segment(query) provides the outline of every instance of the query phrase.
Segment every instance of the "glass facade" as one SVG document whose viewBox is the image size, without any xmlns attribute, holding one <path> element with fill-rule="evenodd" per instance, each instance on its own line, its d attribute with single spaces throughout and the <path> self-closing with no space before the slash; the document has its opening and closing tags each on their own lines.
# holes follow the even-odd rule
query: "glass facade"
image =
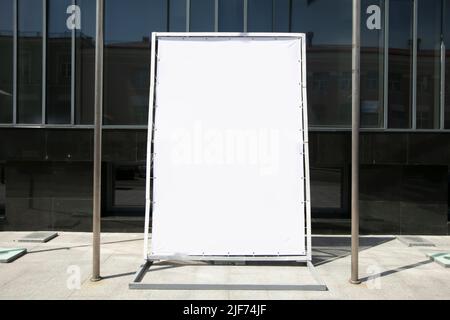
<svg viewBox="0 0 450 320">
<path fill-rule="evenodd" d="M 168 9 L 169 13 L 169 19 L 168 17 L 169 22 L 168 31 L 175 32 L 181 32 L 186 31 L 187 17 L 187 0 L 173 0 L 168 3 L 169 7 Z"/>
<path fill-rule="evenodd" d="M 352 0 L 337 1 L 333 0 L 316 1 L 302 0 L 292 0 L 291 5 L 290 32 L 305 32 L 307 37 L 308 106 L 309 110 L 309 121 L 311 126 L 344 127 L 351 126 L 351 70 Z"/>
<path fill-rule="evenodd" d="M 95 39 L 96 5 L 95 1 L 89 0 L 76 0 L 76 4 L 80 9 L 82 15 L 80 23 L 80 28 L 75 30 L 75 73 L 76 77 L 75 84 L 75 116 L 74 123 L 85 125 L 93 124 L 94 120 L 94 96 L 95 68 Z"/>
<path fill-rule="evenodd" d="M 6 192 L 6 188 L 5 175 L 5 166 L 2 164 L 0 164 L 0 216 L 4 216 L 5 214 Z"/>
<path fill-rule="evenodd" d="M 8 123 L 12 122 L 13 114 L 13 50 L 13 0 L 0 0 L 0 71 L 0 123 Z"/>
<path fill-rule="evenodd" d="M 450 129 L 450 0 L 446 0 L 443 4 L 443 21 L 442 26 L 444 42 L 443 51 L 445 64 L 444 77 L 445 81 L 444 92 L 444 117 L 445 129 Z"/>
<path fill-rule="evenodd" d="M 42 113 L 43 61 L 43 2 L 34 0 L 18 0 L 18 8 L 17 17 L 18 21 L 17 30 L 18 34 L 17 55 L 17 122 L 25 124 L 38 124 L 42 123 Z"/>
<path fill-rule="evenodd" d="M 418 5 L 417 38 L 417 129 L 435 129 L 440 127 L 440 117 L 441 63 L 442 5 L 442 0 L 419 0 Z"/>
<path fill-rule="evenodd" d="M 310 127 L 349 129 L 351 121 L 351 0 L 154 0 L 150 1 L 136 0 L 125 4 L 122 0 L 105 0 L 104 94 L 104 126 L 146 126 L 147 118 L 151 35 L 152 31 L 197 32 L 301 32 L 307 35 L 307 56 L 309 117 Z M 0 22 L 2 62 L 0 124 L 93 125 L 95 44 L 95 2 L 88 0 L 49 0 L 43 1 L 17 0 L 17 10 L 13 9 L 15 0 L 1 0 L 2 18 Z M 447 26 L 450 15 L 449 0 L 361 0 L 361 127 L 371 129 L 435 130 L 450 129 L 449 59 L 450 35 Z M 17 55 L 13 55 L 16 43 Z M 17 17 L 17 28 L 13 27 Z M 14 36 L 17 30 L 17 44 Z M 69 26 L 76 20 L 74 27 Z"/>
<path fill-rule="evenodd" d="M 72 31 L 67 28 L 66 21 L 66 16 L 61 14 L 72 4 L 72 0 L 47 0 L 47 38 L 46 57 L 47 61 L 46 66 L 46 76 L 47 80 L 46 85 L 46 122 L 50 124 L 71 124 L 71 118 L 72 58 Z"/>
<path fill-rule="evenodd" d="M 244 32 L 244 8 L 242 0 L 219 0 L 218 7 L 218 32 Z"/>
<path fill-rule="evenodd" d="M 103 217 L 112 219 L 116 216 L 142 217 L 144 205 L 144 188 L 150 64 L 151 35 L 153 31 L 194 32 L 298 32 L 306 34 L 309 124 L 311 128 L 311 183 L 313 220 L 330 219 L 349 219 L 351 94 L 352 0 L 105 0 L 103 140 L 104 182 Z M 37 216 L 42 217 L 42 227 L 71 229 L 71 225 L 89 227 L 91 220 L 86 218 L 91 209 L 91 189 L 92 133 L 94 112 L 94 87 L 96 3 L 92 0 L 0 0 L 0 214 L 21 215 L 28 226 L 39 222 Z M 379 229 L 394 233 L 420 232 L 443 233 L 441 225 L 443 206 L 448 221 L 450 146 L 450 0 L 361 0 L 361 108 L 362 216 L 362 230 L 374 234 Z M 422 192 L 439 195 L 436 206 L 417 196 Z M 411 221 L 415 216 L 419 222 L 426 220 L 428 214 L 433 225 L 427 230 Z M 60 188 L 69 178 L 72 182 L 67 190 Z M 386 176 L 392 178 L 392 187 L 386 186 Z M 416 184 L 429 186 L 419 190 Z"/>
<path fill-rule="evenodd" d="M 382 12 L 385 12 L 385 3 L 381 0 L 361 0 L 362 13 L 361 28 L 361 56 L 360 69 L 361 123 L 362 127 L 379 128 L 384 126 L 384 99 L 385 85 L 384 78 L 385 56 L 385 18 Z"/>
<path fill-rule="evenodd" d="M 412 100 L 413 46 L 413 0 L 393 0 L 389 2 L 389 57 L 388 66 L 389 70 L 388 79 L 388 128 L 410 128 L 412 123 Z"/>
<path fill-rule="evenodd" d="M 194 32 L 211 32 L 215 31 L 215 11 L 216 13 L 215 4 L 215 0 L 190 0 L 189 17 L 189 31 Z"/>
<path fill-rule="evenodd" d="M 110 163 L 107 168 L 108 171 L 107 176 L 107 184 L 112 190 L 106 194 L 107 209 L 103 211 L 105 216 L 112 216 L 116 215 L 123 216 L 128 216 L 141 215 L 145 207 L 145 177 L 146 179 L 145 163 L 122 163 Z"/>
<path fill-rule="evenodd" d="M 107 125 L 143 125 L 147 124 L 149 85 L 150 53 L 150 40 L 152 31 L 167 31 L 168 25 L 168 2 L 164 0 L 137 0 L 130 2 L 125 2 L 121 0 L 106 0 L 105 5 L 105 35 L 104 66 L 104 116 L 103 123 Z"/>
</svg>

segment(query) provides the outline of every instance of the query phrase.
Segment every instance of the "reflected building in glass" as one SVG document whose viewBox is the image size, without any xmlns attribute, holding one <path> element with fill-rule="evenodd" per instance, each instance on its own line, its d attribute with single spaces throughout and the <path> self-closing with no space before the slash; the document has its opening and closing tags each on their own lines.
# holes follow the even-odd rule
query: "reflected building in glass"
<svg viewBox="0 0 450 320">
<path fill-rule="evenodd" d="M 299 32 L 307 34 L 307 66 L 313 233 L 350 233 L 351 99 L 352 0 L 105 0 L 102 215 L 102 229 L 106 231 L 141 232 L 143 227 L 146 149 L 151 41 L 152 32 Z M 92 174 L 96 5 L 94 0 L 0 0 L 0 230 L 55 230 L 90 231 L 92 216 Z M 369 234 L 449 234 L 450 127 L 450 0 L 361 0 L 361 232 Z"/>
</svg>

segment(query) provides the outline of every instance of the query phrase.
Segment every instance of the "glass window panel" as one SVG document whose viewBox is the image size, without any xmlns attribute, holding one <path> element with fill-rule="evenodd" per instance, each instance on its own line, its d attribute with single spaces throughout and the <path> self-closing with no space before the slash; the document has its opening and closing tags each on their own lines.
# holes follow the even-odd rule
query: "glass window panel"
<svg viewBox="0 0 450 320">
<path fill-rule="evenodd" d="M 273 28 L 273 0 L 248 0 L 248 4 L 247 15 L 248 13 L 247 22 L 247 30 L 250 32 L 272 32 Z"/>
<path fill-rule="evenodd" d="M 383 109 L 384 85 L 384 0 L 362 0 L 361 3 L 361 58 L 360 92 L 361 98 L 361 127 L 382 127 L 384 118 Z"/>
<path fill-rule="evenodd" d="M 6 194 L 6 185 L 5 170 L 5 166 L 4 164 L 0 164 L 0 216 L 4 216 L 5 214 Z"/>
<path fill-rule="evenodd" d="M 218 17 L 218 25 L 219 31 L 224 32 L 244 32 L 243 17 L 243 0 L 219 0 Z"/>
<path fill-rule="evenodd" d="M 105 39 L 104 62 L 104 125 L 143 125 L 147 123 L 148 109 L 150 58 L 150 40 L 152 31 L 167 31 L 167 1 L 161 0 L 137 0 L 133 1 L 109 0 L 105 2 Z"/>
<path fill-rule="evenodd" d="M 34 124 L 39 124 L 42 120 L 42 50 L 43 42 L 42 38 L 43 22 L 43 14 L 42 1 L 30 0 L 18 0 L 18 81 L 17 113 L 19 123 Z"/>
<path fill-rule="evenodd" d="M 215 21 L 215 0 L 190 0 L 190 30 L 188 31 L 195 32 L 203 32 L 214 31 Z"/>
<path fill-rule="evenodd" d="M 446 129 L 450 129 L 450 0 L 444 0 L 443 4 L 444 4 L 443 34 L 444 38 L 446 51 L 445 52 L 445 97 L 444 101 L 445 105 L 445 122 L 444 124 Z"/>
<path fill-rule="evenodd" d="M 47 0 L 47 47 L 46 51 L 47 55 L 46 92 L 46 100 L 47 123 L 52 124 L 70 124 L 71 120 L 71 101 L 72 55 L 72 31 L 67 28 L 66 21 L 67 17 L 66 10 L 72 4 L 72 0 Z"/>
<path fill-rule="evenodd" d="M 342 207 L 342 173 L 341 169 L 331 168 L 311 168 L 311 204 L 314 209 L 323 208 L 332 209 L 330 208 L 339 209 Z"/>
<path fill-rule="evenodd" d="M 289 32 L 290 20 L 290 0 L 274 0 L 273 3 L 273 31 L 276 32 Z"/>
<path fill-rule="evenodd" d="M 122 208 L 131 207 L 145 207 L 145 165 L 137 165 L 133 164 L 131 165 L 127 165 L 115 166 L 114 178 L 114 195 L 113 206 Z"/>
<path fill-rule="evenodd" d="M 339 1 L 331 0 L 312 1 L 308 0 L 292 0 L 291 25 L 291 31 L 306 33 L 307 39 L 308 100 L 309 108 L 309 120 L 311 125 L 318 126 L 349 127 L 351 122 L 351 52 L 352 30 L 352 0 L 346 0 Z"/>
<path fill-rule="evenodd" d="M 441 31 L 442 15 L 441 0 L 419 0 L 418 5 L 418 16 L 417 35 L 418 39 L 417 66 L 417 129 L 426 129 L 439 128 L 440 124 L 440 101 L 441 75 L 440 77 L 441 69 L 440 57 L 441 47 Z"/>
<path fill-rule="evenodd" d="M 448 195 L 447 199 L 450 199 L 450 168 L 449 166 L 448 177 L 447 175 L 448 183 L 448 187 L 447 191 Z M 446 202 L 448 203 L 448 220 L 450 223 L 450 201 Z"/>
<path fill-rule="evenodd" d="M 169 31 L 176 32 L 182 32 L 187 31 L 186 28 L 186 6 L 187 0 L 170 0 L 169 3 Z"/>
<path fill-rule="evenodd" d="M 94 97 L 95 89 L 93 84 L 95 83 L 95 55 L 96 1 L 88 0 L 77 0 L 76 3 L 80 8 L 81 12 L 81 29 L 76 31 L 76 61 L 75 65 L 76 69 L 75 100 L 75 124 L 93 124 L 94 112 Z"/>
<path fill-rule="evenodd" d="M 413 43 L 412 38 L 413 4 L 413 0 L 391 0 L 389 11 L 389 60 L 388 89 L 388 128 L 411 128 L 411 90 L 412 68 L 412 47 Z"/>
<path fill-rule="evenodd" d="M 13 119 L 13 0 L 0 0 L 0 71 L 0 123 L 11 123 Z"/>
</svg>

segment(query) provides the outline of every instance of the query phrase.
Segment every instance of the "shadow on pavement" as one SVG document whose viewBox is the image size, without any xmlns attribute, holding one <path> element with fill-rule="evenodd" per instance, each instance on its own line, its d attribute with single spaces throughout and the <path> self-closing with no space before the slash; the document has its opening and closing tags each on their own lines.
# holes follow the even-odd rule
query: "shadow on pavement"
<svg viewBox="0 0 450 320">
<path fill-rule="evenodd" d="M 390 270 L 384 271 L 380 273 L 371 275 L 360 279 L 361 282 L 366 282 L 373 279 L 380 277 L 384 277 L 393 274 L 406 270 L 415 268 L 424 265 L 434 262 L 430 260 L 425 260 L 416 263 Z"/>
<path fill-rule="evenodd" d="M 351 253 L 351 236 L 312 236 L 312 248 L 313 264 L 317 266 L 342 258 L 349 256 Z M 395 237 L 389 236 L 380 236 L 378 237 L 361 237 L 359 243 L 359 251 L 366 250 L 393 240 L 395 239 Z"/>
</svg>

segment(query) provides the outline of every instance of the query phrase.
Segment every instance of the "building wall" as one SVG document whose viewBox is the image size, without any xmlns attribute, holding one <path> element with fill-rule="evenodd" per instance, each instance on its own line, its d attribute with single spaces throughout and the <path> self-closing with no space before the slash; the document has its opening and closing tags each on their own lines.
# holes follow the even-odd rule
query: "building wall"
<svg viewBox="0 0 450 320">
<path fill-rule="evenodd" d="M 310 136 L 313 231 L 319 233 L 349 233 L 350 226 L 351 23 L 351 0 L 135 0 L 131 2 L 120 0 L 105 0 L 105 40 L 102 226 L 104 231 L 142 231 L 143 225 L 146 141 L 151 31 L 264 32 L 304 32 L 307 36 L 307 69 Z M 90 231 L 92 216 L 92 178 L 95 22 L 95 0 L 75 0 L 81 11 L 80 27 L 72 31 L 67 28 L 67 8 L 73 0 L 0 0 L 0 151 L 0 230 L 35 230 L 40 229 Z M 361 138 L 361 232 L 368 234 L 448 234 L 449 205 L 450 127 L 450 30 L 447 25 L 450 18 L 450 0 L 389 0 L 362 0 L 361 42 L 361 122 L 364 129 Z M 441 45 L 445 45 L 446 65 L 441 65 Z M 439 90 L 444 83 L 444 101 Z M 417 20 L 413 19 L 413 11 L 417 9 Z M 442 66 L 445 76 L 441 78 Z"/>
<path fill-rule="evenodd" d="M 89 231 L 91 227 L 92 211 L 92 129 L 0 129 L 0 142 L 3 146 L 0 161 L 5 173 L 5 214 L 0 226 L 1 230 L 52 230 Z M 361 233 L 366 234 L 448 234 L 448 178 L 450 159 L 450 141 L 447 134 L 423 133 L 362 133 L 361 141 Z M 145 172 L 146 130 L 105 130 L 103 134 L 103 231 L 141 231 L 143 227 L 144 177 L 128 172 L 141 165 L 140 172 Z M 313 219 L 313 231 L 320 233 L 349 233 L 350 147 L 350 132 L 310 132 L 310 148 Z M 110 198 L 119 192 L 125 207 L 114 206 Z M 115 187 L 117 178 L 121 183 L 121 188 Z M 118 166 L 122 171 L 114 171 Z"/>
</svg>

